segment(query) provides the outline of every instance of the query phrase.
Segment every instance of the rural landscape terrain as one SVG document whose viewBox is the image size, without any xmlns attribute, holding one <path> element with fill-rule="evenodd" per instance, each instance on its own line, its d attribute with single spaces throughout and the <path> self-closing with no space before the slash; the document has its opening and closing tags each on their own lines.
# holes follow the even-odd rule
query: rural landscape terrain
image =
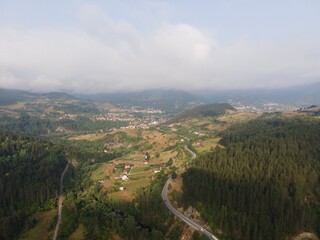
<svg viewBox="0 0 320 240">
<path fill-rule="evenodd" d="M 1 89 L 0 124 L 1 133 L 0 186 L 0 239 L 186 239 L 318 239 L 320 216 L 320 107 L 314 104 L 290 110 L 296 105 L 266 104 L 266 106 L 281 106 L 287 110 L 271 109 L 267 112 L 255 105 L 255 112 L 244 104 L 235 107 L 228 103 L 209 103 L 183 92 L 152 91 L 145 93 L 148 98 L 144 103 L 134 95 L 129 102 L 116 102 L 104 99 L 95 100 L 63 93 L 38 94 L 16 90 Z"/>
<path fill-rule="evenodd" d="M 24 0 L 0 0 L 0 240 L 320 240 L 320 0 L 283 0 L 279 1 L 235 0 L 202 0 L 194 1 L 176 0 L 66 0 L 62 1 Z"/>
</svg>

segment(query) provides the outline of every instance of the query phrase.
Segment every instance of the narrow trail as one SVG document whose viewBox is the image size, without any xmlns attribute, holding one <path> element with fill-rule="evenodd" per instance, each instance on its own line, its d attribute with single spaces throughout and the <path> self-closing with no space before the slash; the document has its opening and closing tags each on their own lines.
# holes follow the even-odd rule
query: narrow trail
<svg viewBox="0 0 320 240">
<path fill-rule="evenodd" d="M 61 215 L 62 213 L 63 195 L 63 182 L 64 176 L 69 166 L 69 164 L 67 164 L 64 170 L 61 175 L 60 182 L 59 196 L 58 203 L 58 216 L 56 225 L 54 235 L 53 240 L 56 240 L 58 233 L 59 229 L 62 219 Z"/>
<path fill-rule="evenodd" d="M 169 185 L 172 181 L 172 177 L 170 176 L 162 190 L 162 198 L 165 203 L 165 204 L 170 211 L 186 223 L 190 226 L 199 231 L 203 234 L 207 236 L 209 239 L 218 240 L 218 238 L 211 233 L 202 226 L 193 221 L 173 207 L 168 198 L 168 189 Z M 186 144 L 185 149 L 185 150 L 191 153 L 192 155 L 192 159 L 196 159 L 196 155 Z"/>
</svg>

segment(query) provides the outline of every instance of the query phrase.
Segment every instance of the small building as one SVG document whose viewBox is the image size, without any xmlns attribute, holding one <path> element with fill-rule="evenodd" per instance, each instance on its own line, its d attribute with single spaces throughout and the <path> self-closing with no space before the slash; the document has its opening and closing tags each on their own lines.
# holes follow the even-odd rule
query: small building
<svg viewBox="0 0 320 240">
<path fill-rule="evenodd" d="M 122 186 L 118 188 L 120 189 L 119 190 L 123 191 L 124 189 L 124 187 Z"/>
<path fill-rule="evenodd" d="M 127 175 L 124 175 L 120 178 L 124 181 L 128 181 L 129 179 Z"/>
<path fill-rule="evenodd" d="M 126 164 L 124 168 L 126 169 L 130 169 L 131 167 L 131 165 L 130 164 Z"/>
<path fill-rule="evenodd" d="M 60 126 L 58 126 L 55 131 L 58 132 L 65 132 L 66 130 L 64 127 Z"/>
<path fill-rule="evenodd" d="M 161 171 L 158 169 L 156 170 L 155 168 L 154 173 L 159 173 Z"/>
</svg>

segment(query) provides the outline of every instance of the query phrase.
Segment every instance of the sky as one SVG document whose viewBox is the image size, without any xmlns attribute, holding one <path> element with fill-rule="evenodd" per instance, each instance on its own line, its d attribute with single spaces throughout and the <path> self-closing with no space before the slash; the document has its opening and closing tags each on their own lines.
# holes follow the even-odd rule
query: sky
<svg viewBox="0 0 320 240">
<path fill-rule="evenodd" d="M 47 0 L 0 0 L 0 88 L 12 88 L 38 92 L 57 91 L 68 91 L 86 93 L 94 93 L 151 89 L 180 89 L 185 90 L 202 89 L 279 88 L 316 82 L 320 82 L 320 0 L 175 0 Z"/>
</svg>

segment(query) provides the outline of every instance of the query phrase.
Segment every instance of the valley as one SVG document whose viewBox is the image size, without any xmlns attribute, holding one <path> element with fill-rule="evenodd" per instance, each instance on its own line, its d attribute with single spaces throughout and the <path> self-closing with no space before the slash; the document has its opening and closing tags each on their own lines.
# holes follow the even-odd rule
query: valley
<svg viewBox="0 0 320 240">
<path fill-rule="evenodd" d="M 125 0 L 110 1 L 92 0 L 44 1 L 0 0 L 0 240 L 289 240 L 320 240 L 320 14 L 320 0 L 299 1 L 210 0 L 190 1 L 150 0 L 135 1 Z"/>
<path fill-rule="evenodd" d="M 202 105 L 189 109 L 181 113 L 158 108 L 82 100 L 63 93 L 34 96 L 8 104 L 2 104 L 0 108 L 0 129 L 2 133 L 12 132 L 18 135 L 16 143 L 7 146 L 8 137 L 1 138 L 2 152 L 1 156 L 2 172 L 0 186 L 4 187 L 7 177 L 13 170 L 15 158 L 23 159 L 23 153 L 17 151 L 25 135 L 48 142 L 61 150 L 51 154 L 60 154 L 61 166 L 51 172 L 55 179 L 55 184 L 45 182 L 46 188 L 56 188 L 46 193 L 45 197 L 41 195 L 33 198 L 37 205 L 29 205 L 22 200 L 19 191 L 14 195 L 20 204 L 11 205 L 10 201 L 1 198 L 0 210 L 10 207 L 14 210 L 0 212 L 0 236 L 4 239 L 52 239 L 54 235 L 54 228 L 60 219 L 57 214 L 60 176 L 67 163 L 69 167 L 64 176 L 64 189 L 60 228 L 57 232 L 57 239 L 205 239 L 202 228 L 211 233 L 219 239 L 281 239 L 285 237 L 293 237 L 303 232 L 317 233 L 317 214 L 310 213 L 319 211 L 319 184 L 316 179 L 319 173 L 319 164 L 315 162 L 319 149 L 317 137 L 312 132 L 319 133 L 318 107 L 303 108 L 292 111 L 266 113 L 235 108 L 228 104 L 218 104 Z M 294 163 L 299 160 L 292 156 L 286 166 L 305 171 L 306 175 L 300 175 L 292 170 L 289 174 L 283 171 L 283 175 L 277 172 L 274 160 L 266 160 L 265 167 L 255 163 L 249 155 L 250 162 L 242 158 L 250 151 L 256 152 L 262 131 L 277 133 L 270 136 L 268 148 L 274 148 L 273 141 L 280 141 L 279 134 L 292 140 L 293 145 L 286 148 L 293 149 L 296 143 L 301 150 L 300 139 L 291 136 L 291 128 L 301 128 L 303 133 L 309 129 L 310 143 L 316 153 L 309 150 L 303 155 L 293 155 L 299 158 L 306 157 L 310 163 Z M 242 194 L 246 192 L 253 207 L 265 214 L 260 208 L 266 203 L 259 198 L 256 207 L 253 198 L 247 191 L 254 183 L 263 189 L 254 190 L 256 199 L 262 191 L 267 191 L 267 199 L 282 198 L 285 203 L 292 204 L 292 214 L 299 214 L 307 220 L 291 224 L 293 231 L 282 226 L 287 222 L 287 213 L 282 206 L 268 205 L 273 218 L 281 220 L 265 220 L 259 215 L 251 216 L 251 207 L 249 213 L 245 212 Z M 168 198 L 173 207 L 200 226 L 195 230 L 173 215 L 160 195 L 170 175 L 173 181 L 168 185 Z M 276 234 L 271 230 L 269 235 L 253 224 L 254 218 L 260 224 L 272 226 L 272 222 L 279 221 Z M 282 181 L 290 187 L 289 196 L 283 188 L 277 192 L 278 185 L 274 185 L 272 178 Z M 10 219 L 21 210 L 23 214 L 18 226 Z M 271 208 L 283 211 L 284 217 L 277 215 Z M 275 160 L 291 151 L 274 155 Z M 312 184 L 312 188 L 302 191 L 301 187 Z M 257 136 L 255 142 L 251 143 L 249 138 Z M 17 228 L 16 234 L 7 229 Z M 207 159 L 215 159 L 215 166 Z M 229 198 L 236 199 L 242 198 L 233 203 Z M 270 175 L 266 179 L 264 175 L 265 171 Z M 240 144 L 249 141 L 248 146 Z M 240 211 L 235 207 L 239 203 Z M 228 191 L 219 189 L 227 187 Z M 245 163 L 237 163 L 238 159 Z"/>
</svg>

